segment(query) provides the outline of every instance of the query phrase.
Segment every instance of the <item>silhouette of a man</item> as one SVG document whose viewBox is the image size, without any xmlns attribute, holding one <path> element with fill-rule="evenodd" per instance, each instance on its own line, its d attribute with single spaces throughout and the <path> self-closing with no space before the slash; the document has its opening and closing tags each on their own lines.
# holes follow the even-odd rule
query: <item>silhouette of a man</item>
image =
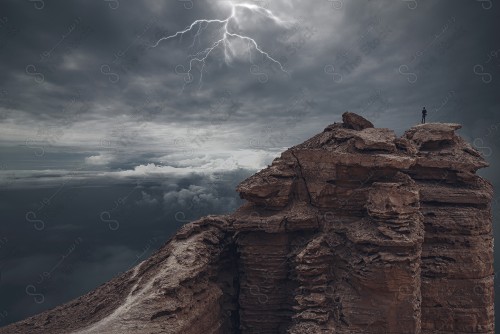
<svg viewBox="0 0 500 334">
<path fill-rule="evenodd" d="M 427 109 L 426 111 L 425 107 L 423 107 L 422 114 L 422 118 L 421 123 L 424 124 L 425 124 L 425 120 L 427 113 Z"/>
</svg>

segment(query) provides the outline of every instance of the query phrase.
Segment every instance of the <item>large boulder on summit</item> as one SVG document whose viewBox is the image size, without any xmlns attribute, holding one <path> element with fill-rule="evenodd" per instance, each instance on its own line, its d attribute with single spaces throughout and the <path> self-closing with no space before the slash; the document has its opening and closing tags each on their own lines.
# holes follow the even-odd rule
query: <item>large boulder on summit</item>
<svg viewBox="0 0 500 334">
<path fill-rule="evenodd" d="M 346 112 L 342 114 L 342 119 L 345 127 L 350 128 L 356 130 L 362 130 L 368 128 L 373 128 L 374 126 L 372 123 L 361 116 L 351 112 Z"/>
</svg>

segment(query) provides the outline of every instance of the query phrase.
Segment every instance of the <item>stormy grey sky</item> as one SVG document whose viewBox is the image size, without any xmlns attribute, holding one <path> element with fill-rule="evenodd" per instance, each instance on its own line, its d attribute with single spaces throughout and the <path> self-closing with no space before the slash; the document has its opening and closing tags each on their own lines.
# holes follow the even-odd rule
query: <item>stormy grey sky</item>
<svg viewBox="0 0 500 334">
<path fill-rule="evenodd" d="M 0 326 L 73 298 L 128 268 L 142 249 L 157 248 L 180 224 L 205 214 L 229 212 L 241 203 L 233 189 L 244 178 L 270 163 L 279 152 L 316 134 L 347 110 L 362 114 L 378 127 L 392 128 L 399 134 L 420 121 L 420 111 L 424 105 L 429 110 L 428 121 L 461 123 L 465 126 L 459 132 L 487 157 L 492 166 L 480 173 L 498 185 L 499 137 L 500 42 L 498 38 L 500 5 L 488 0 L 335 0 L 300 1 L 296 0 L 224 1 L 179 0 L 156 1 L 95 0 L 91 1 L 9 0 L 0 2 L 0 242 L 0 292 Z M 190 59 L 202 57 L 222 36 L 222 23 L 201 23 L 180 37 L 165 40 L 151 48 L 159 39 L 185 29 L 197 19 L 223 20 L 229 17 L 234 7 L 234 16 L 227 25 L 228 33 L 251 37 L 268 58 L 247 40 L 231 36 L 208 56 L 204 64 L 194 60 L 189 74 Z M 67 248 L 80 237 L 72 267 L 64 272 L 57 266 L 49 282 L 36 283 L 39 274 L 48 271 Z M 499 211 L 496 196 L 494 212 Z"/>
</svg>

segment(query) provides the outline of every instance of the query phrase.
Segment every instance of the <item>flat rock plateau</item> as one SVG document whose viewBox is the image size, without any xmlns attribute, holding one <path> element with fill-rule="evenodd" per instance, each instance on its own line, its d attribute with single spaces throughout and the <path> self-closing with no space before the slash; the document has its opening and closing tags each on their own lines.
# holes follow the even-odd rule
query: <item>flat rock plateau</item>
<svg viewBox="0 0 500 334">
<path fill-rule="evenodd" d="M 449 123 L 434 123 L 415 125 L 399 137 L 390 129 L 373 127 L 371 122 L 353 113 L 344 113 L 342 123 L 334 123 L 310 139 L 285 151 L 267 167 L 240 183 L 237 190 L 246 203 L 230 215 L 207 216 L 184 226 L 148 259 L 85 295 L 58 307 L 0 329 L 0 334 L 61 333 L 173 333 L 177 334 L 234 333 L 288 333 L 292 334 L 343 333 L 494 333 L 493 246 L 491 204 L 493 189 L 489 182 L 475 174 L 478 169 L 489 166 L 478 151 L 455 133 L 462 125 Z"/>
</svg>

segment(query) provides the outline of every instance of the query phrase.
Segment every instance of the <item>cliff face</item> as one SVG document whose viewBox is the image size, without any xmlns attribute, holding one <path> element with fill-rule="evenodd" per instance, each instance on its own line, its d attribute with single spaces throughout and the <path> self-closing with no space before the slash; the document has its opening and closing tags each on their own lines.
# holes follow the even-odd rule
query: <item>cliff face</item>
<svg viewBox="0 0 500 334">
<path fill-rule="evenodd" d="M 330 125 L 321 133 L 281 154 L 270 166 L 242 182 L 237 189 L 248 202 L 231 215 L 206 217 L 186 225 L 154 255 L 134 268 L 90 293 L 71 302 L 23 321 L 0 329 L 0 333 L 261 333 L 494 333 L 493 250 L 491 211 L 492 186 L 474 173 L 487 164 L 476 150 L 454 133 L 461 125 L 434 123 L 414 126 L 399 138 L 391 130 L 374 128 L 370 122 L 355 114 L 345 113 L 342 122 Z"/>
</svg>

